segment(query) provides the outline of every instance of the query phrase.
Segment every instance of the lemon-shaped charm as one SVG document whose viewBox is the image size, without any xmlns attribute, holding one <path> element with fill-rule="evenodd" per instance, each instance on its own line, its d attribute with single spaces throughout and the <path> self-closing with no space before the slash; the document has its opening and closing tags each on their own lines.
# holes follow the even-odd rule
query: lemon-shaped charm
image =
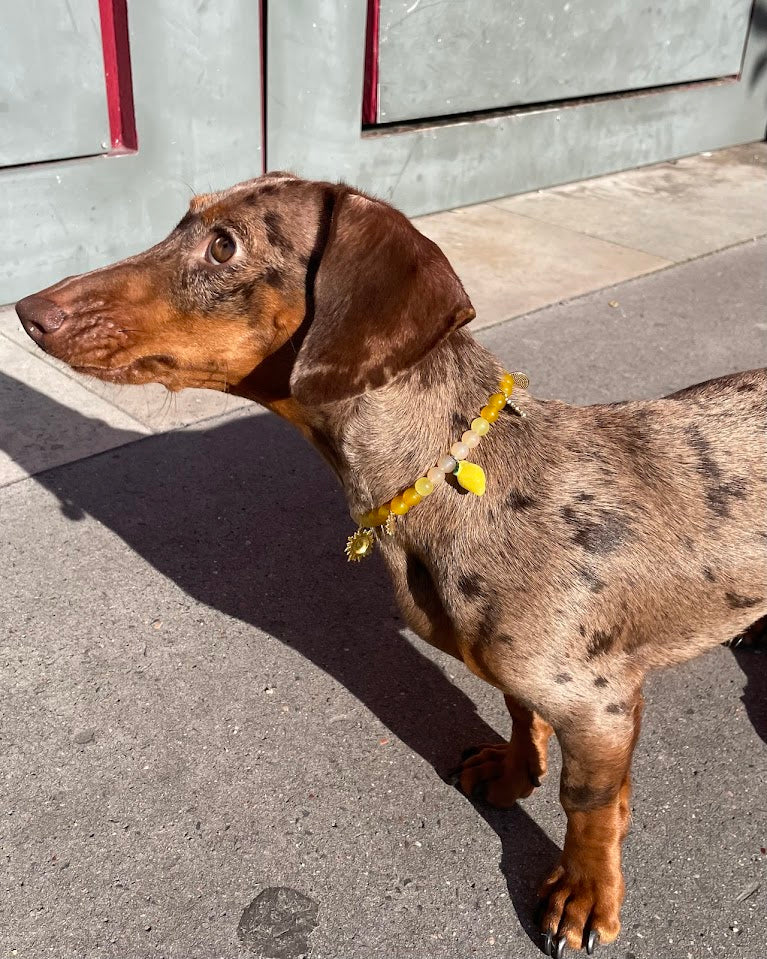
<svg viewBox="0 0 767 959">
<path fill-rule="evenodd" d="M 486 477 L 484 471 L 479 465 L 461 459 L 458 464 L 455 474 L 458 483 L 466 490 L 478 496 L 482 496 L 485 492 L 486 486 Z"/>
<path fill-rule="evenodd" d="M 366 529 L 360 528 L 348 538 L 345 550 L 348 561 L 353 562 L 358 562 L 367 557 L 372 553 L 374 546 L 374 534 L 372 529 Z"/>
</svg>

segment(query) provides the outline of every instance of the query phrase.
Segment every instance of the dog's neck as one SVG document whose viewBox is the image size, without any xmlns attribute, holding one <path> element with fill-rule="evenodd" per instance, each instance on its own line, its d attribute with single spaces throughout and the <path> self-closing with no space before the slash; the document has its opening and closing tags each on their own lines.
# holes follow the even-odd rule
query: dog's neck
<svg viewBox="0 0 767 959">
<path fill-rule="evenodd" d="M 362 513 L 387 501 L 421 476 L 458 440 L 495 390 L 503 370 L 498 360 L 474 340 L 469 333 L 461 330 L 454 333 L 435 348 L 418 364 L 377 390 L 307 413 L 311 440 L 339 476 L 352 513 Z"/>
</svg>

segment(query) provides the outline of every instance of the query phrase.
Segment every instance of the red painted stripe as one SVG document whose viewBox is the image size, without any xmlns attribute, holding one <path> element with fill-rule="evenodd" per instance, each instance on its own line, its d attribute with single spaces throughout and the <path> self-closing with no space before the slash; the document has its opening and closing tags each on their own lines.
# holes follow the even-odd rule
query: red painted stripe
<svg viewBox="0 0 767 959">
<path fill-rule="evenodd" d="M 259 29 L 260 43 L 259 47 L 261 86 L 261 132 L 262 174 L 267 172 L 267 71 L 266 48 L 267 16 L 267 0 L 259 0 Z"/>
<path fill-rule="evenodd" d="M 138 147 L 133 96 L 127 11 L 127 0 L 99 0 L 103 54 L 112 152 L 136 151 Z"/>
<path fill-rule="evenodd" d="M 365 69 L 362 110 L 362 124 L 374 124 L 378 122 L 378 84 L 380 0 L 368 0 L 368 8 L 365 53 Z"/>
</svg>

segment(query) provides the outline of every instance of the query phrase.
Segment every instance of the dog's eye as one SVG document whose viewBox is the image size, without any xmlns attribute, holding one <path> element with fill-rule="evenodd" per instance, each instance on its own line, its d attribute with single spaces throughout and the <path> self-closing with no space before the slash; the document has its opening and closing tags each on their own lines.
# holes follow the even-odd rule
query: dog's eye
<svg viewBox="0 0 767 959">
<path fill-rule="evenodd" d="M 210 243 L 206 254 L 209 261 L 216 264 L 222 264 L 230 260 L 236 251 L 236 243 L 228 234 L 219 234 Z"/>
</svg>

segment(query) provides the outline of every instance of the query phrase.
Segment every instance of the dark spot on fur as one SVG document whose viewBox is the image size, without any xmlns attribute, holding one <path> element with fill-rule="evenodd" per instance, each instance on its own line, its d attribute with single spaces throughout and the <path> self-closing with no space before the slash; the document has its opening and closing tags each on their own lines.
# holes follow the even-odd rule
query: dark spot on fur
<svg viewBox="0 0 767 959">
<path fill-rule="evenodd" d="M 605 709 L 607 713 L 614 714 L 621 714 L 626 712 L 626 705 L 623 703 L 612 703 L 607 705 Z"/>
<path fill-rule="evenodd" d="M 498 621 L 498 610 L 495 602 L 491 599 L 485 605 L 481 618 L 479 628 L 479 637 L 482 642 L 489 642 L 495 637 L 495 628 Z"/>
<path fill-rule="evenodd" d="M 477 576 L 464 573 L 459 576 L 457 583 L 459 589 L 466 598 L 473 599 L 484 596 L 486 591 L 483 581 Z"/>
<path fill-rule="evenodd" d="M 560 512 L 565 522 L 566 523 L 571 526 L 578 526 L 578 514 L 572 506 L 566 506 L 561 508 Z"/>
<path fill-rule="evenodd" d="M 534 498 L 518 490 L 512 489 L 508 494 L 506 498 L 506 504 L 512 509 L 519 512 L 532 508 L 538 505 L 538 501 Z"/>
<path fill-rule="evenodd" d="M 571 785 L 563 782 L 561 789 L 561 798 L 566 809 L 570 809 L 582 811 L 591 811 L 605 806 L 612 802 L 617 794 L 619 786 L 595 787 L 587 784 L 579 785 Z"/>
<path fill-rule="evenodd" d="M 558 674 L 554 677 L 557 684 L 566 684 L 572 681 L 573 678 L 572 675 L 566 672 L 563 672 Z"/>
<path fill-rule="evenodd" d="M 257 200 L 260 196 L 273 194 L 276 193 L 279 188 L 277 184 L 271 183 L 267 183 L 260 187 L 254 195 L 253 199 Z"/>
<path fill-rule="evenodd" d="M 723 482 L 706 490 L 706 499 L 710 509 L 720 517 L 729 517 L 730 499 L 743 499 L 746 495 L 746 482 L 740 478 L 736 478 L 729 482 Z"/>
<path fill-rule="evenodd" d="M 265 213 L 264 218 L 268 240 L 271 245 L 283 253 L 290 253 L 293 249 L 293 245 L 289 238 L 283 233 L 282 226 L 282 216 L 275 211 L 270 210 Z"/>
<path fill-rule="evenodd" d="M 732 592 L 725 592 L 725 598 L 728 605 L 733 609 L 746 609 L 757 605 L 762 602 L 762 598 L 756 598 L 748 597 Z"/>
<path fill-rule="evenodd" d="M 704 567 L 702 572 L 705 579 L 710 582 L 716 582 L 716 577 L 713 571 L 708 567 Z"/>
<path fill-rule="evenodd" d="M 603 688 L 608 685 L 608 681 L 606 677 L 600 675 L 596 677 L 594 681 L 594 685 L 599 688 Z"/>
<path fill-rule="evenodd" d="M 273 267 L 268 267 L 263 276 L 264 281 L 270 286 L 275 289 L 282 289 L 285 284 L 285 279 L 283 271 Z"/>
<path fill-rule="evenodd" d="M 464 418 L 459 414 L 453 411 L 452 418 L 452 430 L 456 440 L 460 439 L 460 436 L 468 427 Z"/>
<path fill-rule="evenodd" d="M 695 426 L 688 426 L 685 430 L 688 437 L 688 441 L 691 448 L 696 454 L 698 458 L 698 470 L 704 475 L 710 478 L 718 481 L 721 477 L 721 471 L 718 465 L 713 458 L 711 446 L 702 434 L 699 428 Z"/>
<path fill-rule="evenodd" d="M 695 545 L 693 540 L 688 536 L 683 536 L 681 540 L 685 548 L 689 552 L 694 552 Z"/>
<path fill-rule="evenodd" d="M 613 551 L 624 542 L 628 535 L 630 528 L 629 519 L 617 511 L 601 508 L 588 513 L 580 512 L 569 506 L 565 506 L 560 511 L 565 523 L 574 530 L 572 542 L 590 553 L 605 554 Z"/>
<path fill-rule="evenodd" d="M 744 383 L 736 386 L 736 392 L 745 393 L 756 392 L 758 389 L 756 385 L 751 383 Z"/>
<path fill-rule="evenodd" d="M 578 628 L 579 630 L 579 634 L 583 637 L 585 637 L 586 633 L 586 627 L 582 624 L 580 624 Z"/>
<path fill-rule="evenodd" d="M 578 493 L 575 497 L 575 501 L 582 503 L 588 503 L 593 502 L 595 498 L 594 494 L 588 493 L 583 491 Z"/>
<path fill-rule="evenodd" d="M 697 470 L 704 479 L 706 501 L 709 509 L 722 519 L 729 516 L 731 499 L 743 499 L 746 495 L 746 483 L 744 479 L 736 477 L 726 481 L 721 468 L 714 458 L 711 446 L 698 427 L 688 426 L 685 431 L 691 448 L 697 456 Z"/>
<path fill-rule="evenodd" d="M 578 575 L 588 586 L 593 593 L 599 593 L 604 589 L 606 584 L 599 578 L 593 570 L 587 567 L 582 567 L 578 569 Z"/>
<path fill-rule="evenodd" d="M 594 630 L 587 646 L 587 655 L 590 660 L 600 654 L 608 653 L 613 646 L 618 636 L 619 631 L 616 627 L 611 630 Z"/>
</svg>

